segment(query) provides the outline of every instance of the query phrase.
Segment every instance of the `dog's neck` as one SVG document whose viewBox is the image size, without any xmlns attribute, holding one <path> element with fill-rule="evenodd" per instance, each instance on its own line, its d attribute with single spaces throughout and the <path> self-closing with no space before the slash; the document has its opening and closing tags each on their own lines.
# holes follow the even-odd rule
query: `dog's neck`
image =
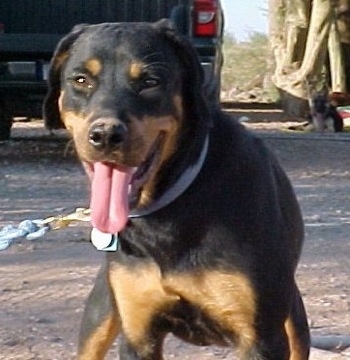
<svg viewBox="0 0 350 360">
<path fill-rule="evenodd" d="M 196 178 L 203 166 L 208 151 L 209 141 L 209 135 L 207 135 L 204 141 L 201 152 L 198 158 L 197 162 L 187 168 L 180 176 L 175 182 L 172 186 L 156 199 L 148 205 L 144 207 L 139 209 L 134 209 L 130 211 L 129 218 L 136 218 L 146 216 L 151 214 L 169 205 L 186 191 L 190 186 Z"/>
</svg>

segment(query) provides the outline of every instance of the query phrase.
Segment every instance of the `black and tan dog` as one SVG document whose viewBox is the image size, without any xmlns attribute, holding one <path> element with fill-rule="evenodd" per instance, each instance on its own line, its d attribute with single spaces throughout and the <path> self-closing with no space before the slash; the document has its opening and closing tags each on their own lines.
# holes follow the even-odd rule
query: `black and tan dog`
<svg viewBox="0 0 350 360">
<path fill-rule="evenodd" d="M 309 332 L 304 308 L 294 277 L 303 241 L 303 227 L 299 207 L 288 179 L 274 158 L 260 140 L 219 110 L 208 105 L 202 92 L 202 71 L 193 48 L 173 30 L 168 22 L 162 21 L 154 24 L 106 24 L 78 26 L 60 42 L 53 58 L 49 78 L 49 91 L 44 108 L 47 125 L 52 128 L 64 125 L 72 135 L 79 155 L 91 179 L 91 205 L 93 226 L 103 233 L 119 234 L 117 251 L 109 253 L 88 300 L 82 323 L 78 359 L 102 360 L 113 341 L 119 336 L 120 360 L 149 360 L 162 359 L 162 345 L 165 335 L 170 333 L 197 345 L 217 344 L 235 347 L 241 359 L 305 360 L 309 356 Z"/>
</svg>

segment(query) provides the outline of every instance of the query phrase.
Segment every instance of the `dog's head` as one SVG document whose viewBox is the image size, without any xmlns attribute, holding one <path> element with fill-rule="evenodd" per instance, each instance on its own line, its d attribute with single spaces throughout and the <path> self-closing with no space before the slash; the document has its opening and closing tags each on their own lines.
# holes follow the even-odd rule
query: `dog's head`
<svg viewBox="0 0 350 360">
<path fill-rule="evenodd" d="M 122 186 L 126 187 L 127 181 L 141 184 L 133 196 L 137 204 L 143 205 L 150 201 L 154 192 L 155 181 L 161 169 L 180 153 L 187 154 L 197 141 L 202 141 L 210 123 L 207 106 L 202 93 L 203 73 L 197 56 L 192 46 L 177 34 L 168 21 L 164 20 L 153 24 L 141 23 L 82 25 L 77 26 L 59 43 L 52 60 L 48 79 L 49 91 L 44 104 L 44 117 L 48 128 L 66 127 L 73 137 L 78 154 L 94 181 L 103 182 L 96 173 L 99 167 L 103 167 L 105 172 L 100 178 L 105 178 L 107 173 L 115 170 L 124 174 L 125 180 Z M 103 197 L 102 192 L 97 192 L 93 197 Z M 114 179 L 109 186 L 110 190 Z"/>
</svg>

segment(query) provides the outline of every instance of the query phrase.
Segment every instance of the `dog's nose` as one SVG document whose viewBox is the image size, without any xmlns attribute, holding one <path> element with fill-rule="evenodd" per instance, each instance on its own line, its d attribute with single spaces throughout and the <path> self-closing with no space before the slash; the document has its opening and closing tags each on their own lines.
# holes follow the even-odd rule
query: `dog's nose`
<svg viewBox="0 0 350 360">
<path fill-rule="evenodd" d="M 93 124 L 90 129 L 88 135 L 89 139 L 89 143 L 96 148 L 101 149 L 111 147 L 118 145 L 124 141 L 126 133 L 126 128 L 124 124 L 117 124 L 101 123 Z"/>
</svg>

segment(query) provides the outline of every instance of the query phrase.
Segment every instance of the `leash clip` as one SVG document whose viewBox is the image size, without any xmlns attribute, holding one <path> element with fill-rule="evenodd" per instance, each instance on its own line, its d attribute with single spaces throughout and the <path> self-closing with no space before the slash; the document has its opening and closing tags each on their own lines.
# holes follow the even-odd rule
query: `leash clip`
<svg viewBox="0 0 350 360">
<path fill-rule="evenodd" d="M 77 208 L 74 212 L 66 215 L 52 216 L 45 219 L 41 221 L 41 225 L 44 226 L 49 226 L 51 230 L 56 230 L 70 226 L 73 223 L 79 221 L 87 222 L 90 221 L 90 217 L 91 211 L 90 209 L 82 208 Z"/>
</svg>

